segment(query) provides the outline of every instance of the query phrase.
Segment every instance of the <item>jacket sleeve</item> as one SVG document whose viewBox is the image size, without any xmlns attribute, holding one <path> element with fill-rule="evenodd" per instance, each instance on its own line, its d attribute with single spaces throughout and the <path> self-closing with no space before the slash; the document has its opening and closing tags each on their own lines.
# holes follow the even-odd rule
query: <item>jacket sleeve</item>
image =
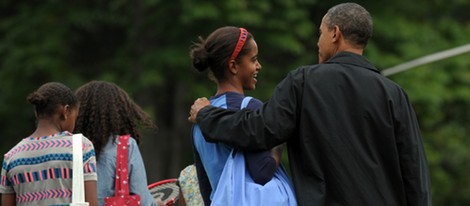
<svg viewBox="0 0 470 206">
<path fill-rule="evenodd" d="M 286 141 L 290 137 L 294 134 L 298 119 L 298 113 L 302 96 L 303 86 L 303 77 L 302 70 L 296 70 L 289 73 L 287 77 L 277 85 L 271 98 L 259 109 L 255 111 L 247 109 L 236 111 L 227 110 L 209 106 L 200 110 L 197 117 L 197 121 L 207 142 L 223 142 L 227 144 L 247 150 L 267 150 Z"/>
<path fill-rule="evenodd" d="M 430 179 L 427 161 L 418 123 L 415 113 L 411 105 L 405 92 L 402 91 L 398 105 L 395 109 L 396 113 L 395 127 L 397 147 L 399 153 L 400 163 L 403 180 L 405 187 L 406 196 L 408 205 L 418 206 L 432 205 Z"/>
</svg>

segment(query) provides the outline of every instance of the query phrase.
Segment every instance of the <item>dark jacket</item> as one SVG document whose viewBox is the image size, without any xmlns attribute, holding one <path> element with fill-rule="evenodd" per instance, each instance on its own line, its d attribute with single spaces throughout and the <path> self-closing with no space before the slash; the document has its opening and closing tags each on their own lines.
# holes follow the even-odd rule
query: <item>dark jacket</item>
<svg viewBox="0 0 470 206">
<path fill-rule="evenodd" d="M 197 121 L 207 141 L 220 141 L 249 150 L 268 149 L 283 142 L 287 142 L 290 166 L 298 203 L 307 206 L 334 205 L 362 206 L 393 205 L 401 206 L 408 205 L 416 206 L 431 205 L 431 193 L 428 166 L 417 120 L 413 109 L 404 90 L 399 86 L 384 76 L 362 56 L 343 51 L 323 64 L 301 67 L 289 73 L 285 79 L 275 88 L 272 98 L 264 104 L 262 108 L 256 111 L 246 109 L 236 112 L 207 106 L 198 113 Z"/>
</svg>

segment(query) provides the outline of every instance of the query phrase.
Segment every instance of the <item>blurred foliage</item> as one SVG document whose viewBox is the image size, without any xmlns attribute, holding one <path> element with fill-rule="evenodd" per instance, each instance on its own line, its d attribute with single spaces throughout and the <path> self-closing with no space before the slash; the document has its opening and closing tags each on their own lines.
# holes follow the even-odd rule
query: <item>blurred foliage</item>
<svg viewBox="0 0 470 206">
<path fill-rule="evenodd" d="M 31 106 L 26 103 L 26 96 L 44 83 L 50 81 L 60 81 L 74 89 L 86 82 L 95 79 L 111 81 L 123 87 L 152 116 L 159 128 L 158 134 L 149 130 L 141 146 L 147 169 L 149 182 L 178 176 L 180 170 L 192 162 L 192 148 L 189 137 L 191 126 L 186 120 L 189 107 L 196 97 L 214 95 L 215 84 L 191 68 L 188 56 L 190 46 L 200 36 L 205 37 L 218 27 L 229 25 L 245 27 L 254 35 L 259 47 L 259 59 L 263 66 L 256 91 L 251 91 L 247 94 L 266 100 L 270 97 L 274 86 L 291 70 L 303 64 L 315 64 L 317 57 L 316 45 L 319 23 L 326 10 L 340 1 L 290 0 L 232 0 L 218 1 L 186 0 L 164 1 L 160 0 L 66 1 L 51 0 L 37 1 L 25 1 L 3 0 L 0 4 L 0 77 L 0 134 L 2 138 L 0 152 L 4 153 L 21 139 L 34 131 L 34 117 Z M 407 90 L 418 116 L 431 170 L 434 205 L 470 205 L 470 178 L 466 172 L 470 170 L 470 141 L 466 136 L 469 132 L 470 103 L 470 53 L 419 67 L 389 77 Z M 369 10 L 374 20 L 374 35 L 369 44 L 365 54 L 379 69 L 384 69 L 428 54 L 470 43 L 470 2 L 465 0 L 363 1 L 358 2 Z"/>
</svg>

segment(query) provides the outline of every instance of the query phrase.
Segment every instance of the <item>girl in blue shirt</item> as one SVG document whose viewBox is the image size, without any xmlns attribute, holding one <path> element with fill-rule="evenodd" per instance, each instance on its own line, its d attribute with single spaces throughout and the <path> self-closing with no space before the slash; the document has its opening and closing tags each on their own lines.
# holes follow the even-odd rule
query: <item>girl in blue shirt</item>
<svg viewBox="0 0 470 206">
<path fill-rule="evenodd" d="M 114 196 L 117 146 L 117 137 L 120 135 L 130 134 L 128 163 L 129 173 L 129 189 L 130 193 L 140 195 L 141 201 L 141 205 L 149 206 L 153 206 L 157 205 L 150 193 L 147 187 L 147 178 L 144 163 L 138 145 L 141 140 L 141 136 L 136 127 L 142 125 L 149 128 L 155 127 L 150 118 L 129 96 L 125 91 L 115 84 L 103 81 L 92 81 L 78 88 L 76 94 L 80 102 L 80 109 L 75 128 L 76 132 L 82 133 L 90 139 L 93 143 L 95 148 L 97 159 L 98 187 L 98 199 L 99 205 L 104 205 L 104 198 Z"/>
<path fill-rule="evenodd" d="M 190 56 L 194 68 L 201 72 L 209 69 L 209 78 L 217 83 L 217 92 L 211 99 L 211 105 L 233 110 L 238 110 L 245 107 L 250 109 L 255 110 L 262 106 L 262 102 L 254 98 L 245 98 L 244 94 L 244 90 L 254 90 L 256 86 L 258 74 L 262 68 L 258 60 L 258 47 L 253 37 L 246 29 L 228 26 L 220 28 L 211 33 L 207 39 L 200 38 L 200 42 L 193 45 L 190 52 Z M 234 147 L 221 143 L 214 143 L 206 142 L 203 135 L 196 124 L 193 129 L 193 138 L 195 158 L 195 163 L 197 171 L 201 193 L 204 199 L 205 205 L 210 205 L 228 157 Z M 258 152 L 252 152 L 244 151 L 244 155 L 246 163 L 246 167 L 252 178 L 257 183 L 263 185 L 270 181 L 279 166 L 282 152 L 282 145 L 269 150 Z"/>
</svg>

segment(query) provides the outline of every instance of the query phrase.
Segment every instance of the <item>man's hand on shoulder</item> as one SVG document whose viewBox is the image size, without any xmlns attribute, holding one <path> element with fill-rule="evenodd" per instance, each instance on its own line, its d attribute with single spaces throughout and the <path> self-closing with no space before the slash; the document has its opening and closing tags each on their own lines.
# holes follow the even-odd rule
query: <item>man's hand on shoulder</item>
<svg viewBox="0 0 470 206">
<path fill-rule="evenodd" d="M 207 98 L 203 97 L 195 100 L 195 101 L 191 107 L 189 114 L 188 121 L 192 123 L 196 123 L 196 121 L 197 115 L 200 110 L 206 106 L 210 105 L 210 101 Z"/>
</svg>

